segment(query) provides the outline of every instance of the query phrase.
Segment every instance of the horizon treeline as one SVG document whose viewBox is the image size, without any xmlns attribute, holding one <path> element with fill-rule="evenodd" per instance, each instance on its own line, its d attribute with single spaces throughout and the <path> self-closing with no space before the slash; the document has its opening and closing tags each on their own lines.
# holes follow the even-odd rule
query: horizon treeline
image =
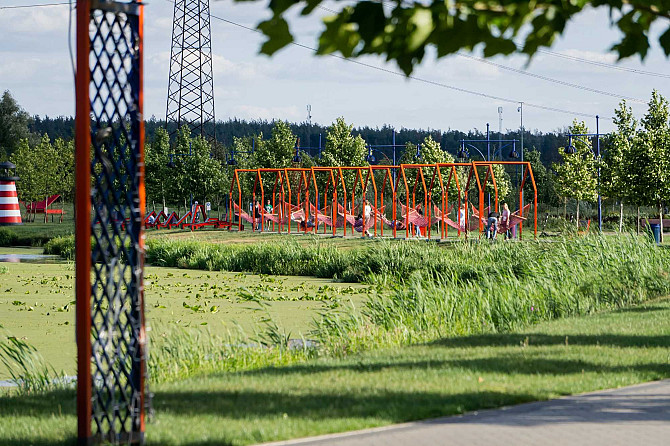
<svg viewBox="0 0 670 446">
<path fill-rule="evenodd" d="M 396 144 L 417 143 L 422 141 L 429 135 L 445 150 L 455 156 L 458 151 L 460 139 L 486 139 L 486 133 L 479 130 L 469 130 L 465 132 L 453 129 L 445 130 L 400 128 L 396 133 Z M 218 121 L 215 126 L 217 143 L 226 148 L 232 146 L 234 137 L 244 137 L 261 134 L 271 136 L 276 120 L 247 120 L 232 118 L 225 121 Z M 558 132 L 549 132 L 531 131 L 526 129 L 524 133 L 524 146 L 527 151 L 535 149 L 541 153 L 541 162 L 547 166 L 560 160 L 556 149 L 564 145 L 566 138 Z M 30 132 L 39 135 L 47 135 L 53 141 L 59 138 L 72 139 L 74 132 L 74 118 L 61 116 L 52 118 L 48 116 L 42 117 L 34 115 L 29 123 Z M 326 125 L 288 122 L 291 130 L 300 140 L 301 148 L 311 147 L 315 149 L 309 153 L 315 153 L 321 136 L 321 147 L 325 146 Z M 377 145 L 391 144 L 393 140 L 393 126 L 385 125 L 381 127 L 355 126 L 352 132 L 354 136 L 360 135 L 368 144 Z M 499 139 L 505 140 L 520 139 L 520 131 L 505 130 L 501 136 L 496 132 L 490 131 L 491 151 L 497 148 Z M 152 141 L 157 128 L 166 128 L 166 122 L 153 117 L 146 122 L 146 141 Z M 171 123 L 167 128 L 171 135 L 176 134 L 176 125 Z M 478 143 L 476 148 L 486 153 L 486 143 Z M 511 147 L 503 147 L 503 159 L 508 157 Z"/>
</svg>

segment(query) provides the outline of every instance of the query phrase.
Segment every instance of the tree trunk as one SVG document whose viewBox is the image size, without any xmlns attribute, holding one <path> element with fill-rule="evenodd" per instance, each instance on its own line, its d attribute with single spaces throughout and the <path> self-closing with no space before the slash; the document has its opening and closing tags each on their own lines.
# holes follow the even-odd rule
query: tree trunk
<svg viewBox="0 0 670 446">
<path fill-rule="evenodd" d="M 640 233 L 640 208 L 641 207 L 637 206 L 637 234 L 639 237 Z"/>
<path fill-rule="evenodd" d="M 579 206 L 580 202 L 581 201 L 577 200 L 576 215 L 576 220 L 577 230 L 579 230 Z"/>
<path fill-rule="evenodd" d="M 619 232 L 622 233 L 623 221 L 623 216 L 624 206 L 623 201 L 620 201 L 620 217 L 619 228 Z"/>
<path fill-rule="evenodd" d="M 567 197 L 565 197 L 564 200 L 564 220 L 567 220 Z"/>
</svg>

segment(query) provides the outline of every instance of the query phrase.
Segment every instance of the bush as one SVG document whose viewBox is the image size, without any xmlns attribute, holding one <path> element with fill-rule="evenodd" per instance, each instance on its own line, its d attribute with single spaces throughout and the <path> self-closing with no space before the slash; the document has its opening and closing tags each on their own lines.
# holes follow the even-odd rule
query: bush
<svg viewBox="0 0 670 446">
<path fill-rule="evenodd" d="M 67 260 L 74 260 L 75 256 L 75 240 L 74 236 L 66 236 L 62 237 L 57 237 L 50 240 L 44 245 L 44 254 L 53 255 L 57 255 Z"/>
</svg>

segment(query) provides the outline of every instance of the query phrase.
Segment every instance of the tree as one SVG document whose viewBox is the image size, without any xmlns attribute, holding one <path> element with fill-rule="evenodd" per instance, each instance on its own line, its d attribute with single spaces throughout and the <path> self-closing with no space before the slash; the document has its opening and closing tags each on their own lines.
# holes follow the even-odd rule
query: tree
<svg viewBox="0 0 670 446">
<path fill-rule="evenodd" d="M 56 158 L 51 175 L 58 181 L 53 182 L 54 191 L 62 196 L 64 201 L 72 202 L 74 199 L 75 180 L 74 176 L 75 166 L 75 149 L 73 140 L 65 140 L 61 138 L 57 138 L 53 144 L 53 150 Z"/>
<path fill-rule="evenodd" d="M 255 167 L 270 168 L 287 168 L 292 166 L 297 138 L 292 132 L 289 124 L 284 121 L 277 121 L 272 131 L 271 138 L 266 140 L 257 140 L 253 160 Z"/>
<path fill-rule="evenodd" d="M 420 2 L 357 0 L 354 4 L 341 6 L 341 10 L 323 19 L 324 27 L 319 37 L 317 54 L 339 53 L 348 59 L 371 54 L 383 56 L 387 60 L 393 60 L 407 76 L 429 51 L 442 57 L 464 50 L 470 51 L 481 46 L 485 57 L 518 53 L 532 56 L 542 47 L 550 47 L 556 37 L 564 33 L 568 23 L 583 12 L 593 8 L 609 8 L 611 21 L 618 27 L 622 37 L 610 48 L 621 59 L 635 55 L 644 58 L 650 46 L 649 35 L 653 24 L 667 27 L 657 40 L 666 55 L 670 55 L 670 30 L 664 20 L 670 18 L 667 0 L 579 0 L 567 2 L 562 0 L 527 1 L 521 0 L 464 0 Z M 324 0 L 280 0 L 268 3 L 272 17 L 258 24 L 258 29 L 268 37 L 259 51 L 270 55 L 293 42 L 293 34 L 285 16 L 290 9 L 299 9 L 302 16 L 311 15 Z M 393 8 L 384 8 L 385 2 Z"/>
<path fill-rule="evenodd" d="M 226 171 L 220 161 L 212 157 L 211 152 L 212 148 L 209 142 L 201 137 L 191 138 L 188 126 L 183 126 L 178 132 L 175 142 L 173 159 L 174 167 L 169 169 L 167 174 L 169 179 L 166 188 L 166 194 L 172 200 L 179 199 L 199 201 L 203 202 L 214 199 L 219 199 L 227 193 L 230 183 L 226 181 Z"/>
<path fill-rule="evenodd" d="M 148 199 L 159 199 L 163 204 L 164 209 L 166 206 L 167 198 L 174 199 L 171 195 L 173 191 L 174 177 L 175 172 L 168 167 L 170 150 L 170 140 L 168 132 L 163 128 L 158 128 L 154 134 L 153 140 L 145 148 L 145 181 Z"/>
<path fill-rule="evenodd" d="M 596 160 L 592 151 L 591 143 L 588 139 L 576 138 L 573 141 L 574 153 L 566 153 L 565 148 L 559 148 L 559 152 L 562 158 L 562 164 L 554 163 L 553 168 L 557 173 L 556 183 L 558 194 L 565 199 L 570 198 L 577 199 L 576 225 L 579 226 L 579 209 L 580 201 L 586 201 L 593 202 L 597 197 L 597 183 Z M 584 134 L 588 133 L 588 128 L 584 122 L 578 122 L 576 119 L 569 128 L 570 133 L 577 134 Z"/>
<path fill-rule="evenodd" d="M 631 152 L 637 129 L 637 122 L 633 115 L 632 109 L 626 105 L 625 99 L 615 111 L 614 122 L 617 128 L 606 141 L 607 148 L 602 157 L 600 183 L 602 195 L 618 198 L 620 207 L 619 232 L 623 231 L 623 213 L 624 201 L 637 201 L 636 197 L 641 192 L 638 187 L 639 183 L 633 179 L 631 174 L 634 162 L 631 158 Z"/>
<path fill-rule="evenodd" d="M 355 137 L 351 133 L 353 125 L 347 125 L 343 117 L 340 117 L 327 129 L 325 149 L 323 150 L 321 164 L 325 166 L 360 166 L 365 164 L 366 148 L 366 144 L 360 135 Z"/>
<path fill-rule="evenodd" d="M 59 138 L 52 145 L 48 135 L 45 134 L 36 146 L 31 147 L 26 139 L 22 140 L 15 151 L 11 156 L 11 160 L 17 167 L 16 171 L 20 179 L 17 185 L 17 191 L 20 199 L 24 201 L 41 201 L 54 194 L 59 194 L 65 199 L 72 199 L 74 192 L 74 145 L 72 141 L 65 141 Z"/>
<path fill-rule="evenodd" d="M 534 149 L 525 152 L 525 161 L 529 162 L 531 167 L 537 188 L 538 198 L 538 202 L 544 203 L 550 205 L 558 205 L 558 198 L 553 178 L 550 174 L 547 169 L 541 161 L 541 154 L 538 150 Z M 533 190 L 532 185 L 529 179 L 526 179 L 526 182 L 524 186 L 524 194 L 529 197 L 533 197 Z"/>
<path fill-rule="evenodd" d="M 22 109 L 8 91 L 5 91 L 0 100 L 0 156 L 5 157 L 15 152 L 23 140 L 28 140 L 31 136 L 28 126 L 30 122 L 30 118 L 27 112 Z"/>
<path fill-rule="evenodd" d="M 656 207 L 659 213 L 661 228 L 661 242 L 663 238 L 662 226 L 663 222 L 663 204 L 670 199 L 670 139 L 669 106 L 668 101 L 654 89 L 651 99 L 648 104 L 648 111 L 641 120 L 642 128 L 637 134 L 632 147 L 630 159 L 635 163 L 631 166 L 634 170 L 633 175 L 638 187 L 638 191 L 642 204 Z"/>
</svg>

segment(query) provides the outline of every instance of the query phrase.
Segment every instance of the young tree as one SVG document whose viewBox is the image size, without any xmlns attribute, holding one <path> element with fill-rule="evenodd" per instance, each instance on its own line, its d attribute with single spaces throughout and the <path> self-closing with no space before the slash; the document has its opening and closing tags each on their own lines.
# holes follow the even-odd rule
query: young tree
<svg viewBox="0 0 670 446">
<path fill-rule="evenodd" d="M 529 162 L 531 167 L 537 188 L 538 198 L 538 202 L 544 203 L 550 205 L 557 205 L 559 200 L 556 190 L 553 178 L 549 173 L 547 169 L 541 161 L 541 153 L 537 150 L 533 149 L 524 153 L 525 161 Z M 529 179 L 527 179 L 524 188 L 524 194 L 529 197 L 533 197 L 533 190 L 532 185 Z"/>
<path fill-rule="evenodd" d="M 637 131 L 637 122 L 633 115 L 632 108 L 627 107 L 625 99 L 615 111 L 614 123 L 618 129 L 607 139 L 606 150 L 602 157 L 600 182 L 602 194 L 619 200 L 620 211 L 619 226 L 619 232 L 623 231 L 623 209 L 625 200 L 636 201 L 636 197 L 639 193 L 637 181 L 631 181 L 632 166 L 631 151 Z"/>
<path fill-rule="evenodd" d="M 169 134 L 163 127 L 157 128 L 151 143 L 145 146 L 145 180 L 147 195 L 150 199 L 159 199 L 163 204 L 164 209 L 168 199 L 175 199 L 170 194 L 173 190 L 172 186 L 174 183 L 174 170 L 168 167 L 171 152 Z"/>
<path fill-rule="evenodd" d="M 284 121 L 276 121 L 270 138 L 266 140 L 259 139 L 256 142 L 255 152 L 253 157 L 254 167 L 271 168 L 286 168 L 292 166 L 297 138 L 293 133 L 288 123 Z"/>
<path fill-rule="evenodd" d="M 559 152 L 562 158 L 562 164 L 554 163 L 553 168 L 557 174 L 556 183 L 558 194 L 566 199 L 573 198 L 577 200 L 576 226 L 579 227 L 579 209 L 580 201 L 586 201 L 593 202 L 597 197 L 597 171 L 596 160 L 589 140 L 584 138 L 574 138 L 572 143 L 575 153 L 566 153 L 565 148 L 559 148 Z M 584 122 L 578 122 L 576 119 L 569 128 L 570 133 L 577 134 L 584 134 L 588 133 L 588 128 Z"/>
<path fill-rule="evenodd" d="M 321 164 L 325 166 L 360 166 L 365 164 L 366 148 L 366 144 L 360 135 L 355 137 L 351 133 L 353 125 L 347 125 L 342 116 L 327 129 L 325 150 L 323 150 Z"/>
<path fill-rule="evenodd" d="M 657 207 L 661 226 L 661 241 L 663 241 L 663 205 L 670 197 L 670 145 L 669 102 L 654 89 L 648 105 L 648 111 L 641 121 L 642 129 L 638 133 L 632 148 L 630 159 L 633 163 L 634 175 L 643 204 Z"/>
<path fill-rule="evenodd" d="M 17 184 L 17 192 L 20 200 L 28 202 L 34 201 L 39 197 L 42 179 L 41 177 L 43 170 L 39 164 L 39 160 L 36 152 L 29 145 L 27 139 L 22 139 L 14 152 L 10 157 L 11 162 L 16 165 L 16 173 L 20 180 Z"/>
<path fill-rule="evenodd" d="M 58 180 L 54 184 L 54 191 L 62 196 L 64 201 L 72 202 L 74 198 L 75 181 L 74 180 L 74 154 L 75 152 L 73 140 L 66 140 L 58 138 L 54 141 L 53 148 L 56 159 L 55 159 L 53 176 Z"/>
</svg>

